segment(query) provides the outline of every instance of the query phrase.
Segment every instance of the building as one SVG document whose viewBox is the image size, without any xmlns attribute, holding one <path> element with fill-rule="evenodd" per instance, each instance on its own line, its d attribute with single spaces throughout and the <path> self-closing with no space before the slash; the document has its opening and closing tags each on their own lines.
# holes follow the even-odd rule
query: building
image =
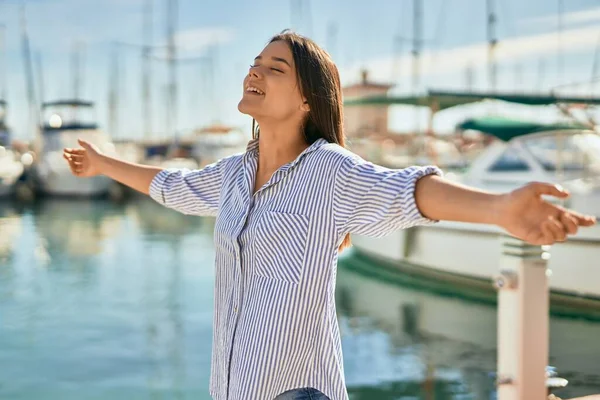
<svg viewBox="0 0 600 400">
<path fill-rule="evenodd" d="M 357 106 L 345 107 L 344 112 L 344 127 L 346 135 L 349 139 L 360 138 L 374 134 L 386 134 L 388 130 L 388 107 Z M 362 69 L 361 74 L 361 82 L 342 88 L 344 99 L 373 96 L 386 96 L 393 85 L 370 82 L 368 78 L 368 71 Z"/>
</svg>

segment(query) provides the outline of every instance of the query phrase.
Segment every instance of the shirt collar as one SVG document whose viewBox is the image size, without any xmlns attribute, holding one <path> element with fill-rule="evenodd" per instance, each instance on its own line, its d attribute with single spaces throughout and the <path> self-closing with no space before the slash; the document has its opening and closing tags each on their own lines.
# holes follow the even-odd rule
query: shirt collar
<svg viewBox="0 0 600 400">
<path fill-rule="evenodd" d="M 303 151 L 294 161 L 290 163 L 290 167 L 294 165 L 305 155 L 320 148 L 323 145 L 328 143 L 326 139 L 322 138 L 319 138 Z M 255 157 L 258 153 L 259 144 L 259 140 L 258 138 L 252 139 L 248 142 L 246 150 L 247 153 L 252 153 Z"/>
</svg>

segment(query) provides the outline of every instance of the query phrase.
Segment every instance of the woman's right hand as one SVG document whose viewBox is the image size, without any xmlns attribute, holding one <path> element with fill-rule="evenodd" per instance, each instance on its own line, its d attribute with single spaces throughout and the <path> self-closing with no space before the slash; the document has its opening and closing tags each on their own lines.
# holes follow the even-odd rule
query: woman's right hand
<svg viewBox="0 0 600 400">
<path fill-rule="evenodd" d="M 77 139 L 82 149 L 65 148 L 63 151 L 63 157 L 68 161 L 72 174 L 78 177 L 93 177 L 101 174 L 100 167 L 101 158 L 103 154 L 95 145 L 81 139 Z"/>
</svg>

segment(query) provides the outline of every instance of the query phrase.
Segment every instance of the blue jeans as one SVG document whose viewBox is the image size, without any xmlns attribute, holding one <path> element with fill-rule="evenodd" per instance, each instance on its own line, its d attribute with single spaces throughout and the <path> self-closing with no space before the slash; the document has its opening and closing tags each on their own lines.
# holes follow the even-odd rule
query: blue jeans
<svg viewBox="0 0 600 400">
<path fill-rule="evenodd" d="M 308 387 L 306 388 L 293 389 L 280 394 L 273 400 L 329 400 L 328 397 L 318 390 L 313 388 Z"/>
</svg>

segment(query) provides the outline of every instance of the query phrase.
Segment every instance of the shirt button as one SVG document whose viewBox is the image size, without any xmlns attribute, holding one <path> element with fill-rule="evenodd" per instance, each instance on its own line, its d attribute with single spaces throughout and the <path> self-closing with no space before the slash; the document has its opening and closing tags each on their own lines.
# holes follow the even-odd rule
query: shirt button
<svg viewBox="0 0 600 400">
<path fill-rule="evenodd" d="M 237 313 L 238 312 L 238 308 L 236 307 L 234 307 L 234 313 Z"/>
</svg>

